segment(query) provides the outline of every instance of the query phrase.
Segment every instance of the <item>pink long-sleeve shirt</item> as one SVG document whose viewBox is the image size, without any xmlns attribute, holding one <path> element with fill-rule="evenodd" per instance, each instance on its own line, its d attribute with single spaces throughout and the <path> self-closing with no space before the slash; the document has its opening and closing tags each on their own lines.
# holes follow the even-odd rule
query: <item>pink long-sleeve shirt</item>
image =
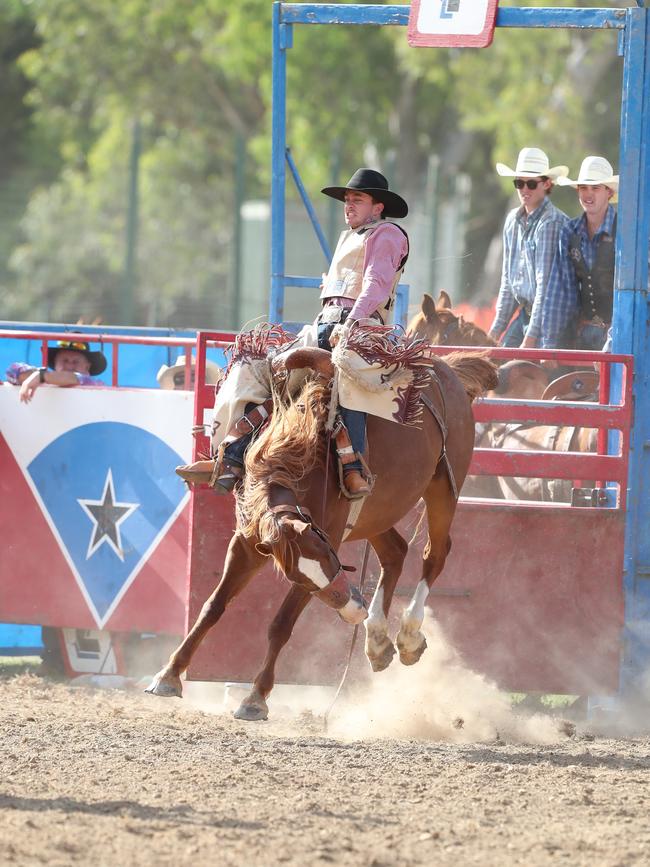
<svg viewBox="0 0 650 867">
<path fill-rule="evenodd" d="M 340 297 L 330 298 L 326 301 L 351 310 L 349 318 L 355 320 L 368 318 L 376 311 L 384 307 L 390 296 L 396 273 L 409 250 L 407 237 L 395 224 L 385 223 L 372 232 L 365 245 L 361 294 L 356 300 Z"/>
</svg>

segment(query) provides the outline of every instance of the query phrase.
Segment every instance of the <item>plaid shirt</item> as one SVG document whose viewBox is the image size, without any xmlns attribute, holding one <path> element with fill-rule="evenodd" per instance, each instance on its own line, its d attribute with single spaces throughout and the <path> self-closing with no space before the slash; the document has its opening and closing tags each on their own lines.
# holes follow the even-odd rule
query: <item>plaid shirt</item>
<svg viewBox="0 0 650 867">
<path fill-rule="evenodd" d="M 554 302 L 547 289 L 552 268 L 557 255 L 560 230 L 568 221 L 568 217 L 547 199 L 528 217 L 523 207 L 512 210 L 506 219 L 503 235 L 504 245 L 502 278 L 497 302 L 495 319 L 490 331 L 501 337 L 518 305 L 524 305 L 530 312 L 530 320 L 525 336 L 541 338 L 544 346 L 543 315 L 544 308 Z"/>
<path fill-rule="evenodd" d="M 569 255 L 571 237 L 575 232 L 579 236 L 581 250 L 586 266 L 589 270 L 593 268 L 599 243 L 604 234 L 613 235 L 616 210 L 609 204 L 602 224 L 591 240 L 588 236 L 586 214 L 567 222 L 560 233 L 559 254 L 552 270 L 548 291 L 549 295 L 553 295 L 555 303 L 545 310 L 543 321 L 543 331 L 550 342 L 543 345 L 550 348 L 556 346 L 564 331 L 574 323 L 579 314 L 580 304 L 580 289 L 574 266 Z"/>
</svg>

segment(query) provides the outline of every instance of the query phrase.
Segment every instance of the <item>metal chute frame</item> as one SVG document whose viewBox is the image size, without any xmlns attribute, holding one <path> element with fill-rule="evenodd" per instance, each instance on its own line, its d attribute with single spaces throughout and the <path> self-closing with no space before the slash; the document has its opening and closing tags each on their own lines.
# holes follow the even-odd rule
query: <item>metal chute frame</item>
<svg viewBox="0 0 650 867">
<path fill-rule="evenodd" d="M 629 470 L 623 575 L 625 618 L 621 650 L 620 695 L 628 699 L 637 695 L 643 674 L 650 668 L 650 483 L 650 355 L 650 312 L 648 308 L 648 252 L 650 229 L 650 161 L 648 151 L 650 128 L 650 11 L 638 0 L 636 7 L 622 9 L 600 8 L 499 8 L 496 23 L 497 28 L 537 28 L 612 29 L 619 32 L 619 49 L 624 62 L 620 131 L 620 197 L 616 254 L 616 268 L 613 321 L 613 352 L 635 355 L 633 427 L 629 450 Z M 286 64 L 294 25 L 408 25 L 409 6 L 274 3 L 273 20 L 272 227 L 270 321 L 281 321 L 285 286 L 318 286 L 318 280 L 285 275 L 285 197 L 286 167 L 288 163 L 304 202 L 308 202 L 286 144 Z M 620 396 L 620 382 L 613 374 L 611 401 Z M 326 257 L 328 248 L 316 220 L 314 224 Z M 402 311 L 407 300 L 401 292 Z"/>
</svg>

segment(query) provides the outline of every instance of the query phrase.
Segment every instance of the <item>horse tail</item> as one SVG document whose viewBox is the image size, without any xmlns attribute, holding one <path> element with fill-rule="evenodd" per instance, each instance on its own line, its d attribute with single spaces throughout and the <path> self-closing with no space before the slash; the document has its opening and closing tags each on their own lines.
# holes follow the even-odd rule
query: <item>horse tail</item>
<svg viewBox="0 0 650 867">
<path fill-rule="evenodd" d="M 282 562 L 289 555 L 276 549 L 284 543 L 277 516 L 269 512 L 269 493 L 272 485 L 286 488 L 296 494 L 300 481 L 308 475 L 323 458 L 324 443 L 321 434 L 327 417 L 329 404 L 329 388 L 322 381 L 309 379 L 295 398 L 283 402 L 275 393 L 273 413 L 267 426 L 246 452 L 244 483 L 237 500 L 239 529 L 246 538 L 257 538 L 258 543 L 270 547 L 276 560 Z"/>
<path fill-rule="evenodd" d="M 453 370 L 460 380 L 468 396 L 471 401 L 498 385 L 497 367 L 489 357 L 489 351 L 479 353 L 469 352 L 452 352 L 443 359 Z"/>
</svg>

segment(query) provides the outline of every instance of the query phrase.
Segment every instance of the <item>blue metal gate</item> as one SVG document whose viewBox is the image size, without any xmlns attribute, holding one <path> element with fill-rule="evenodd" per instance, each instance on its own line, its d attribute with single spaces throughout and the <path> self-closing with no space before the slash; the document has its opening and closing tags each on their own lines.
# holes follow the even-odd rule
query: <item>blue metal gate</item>
<svg viewBox="0 0 650 867">
<path fill-rule="evenodd" d="M 642 676 L 650 664 L 650 473 L 650 312 L 648 305 L 648 254 L 650 222 L 650 163 L 647 144 L 650 133 L 650 11 L 638 0 L 636 8 L 503 8 L 498 11 L 497 28 L 547 28 L 612 29 L 619 32 L 619 48 L 624 60 L 624 71 L 620 133 L 620 199 L 617 240 L 613 331 L 613 352 L 635 355 L 634 398 L 635 412 L 630 446 L 623 582 L 625 617 L 621 652 L 620 691 L 626 699 L 637 695 Z M 286 65 L 294 25 L 408 25 L 409 6 L 293 3 L 275 3 L 273 17 L 273 143 L 272 166 L 272 260 L 270 321 L 282 321 L 284 289 L 288 285 L 317 286 L 319 281 L 312 278 L 292 277 L 285 274 L 285 190 L 287 161 L 298 184 L 299 180 L 286 144 Z M 613 378 L 612 401 L 619 396 L 620 384 Z"/>
</svg>

